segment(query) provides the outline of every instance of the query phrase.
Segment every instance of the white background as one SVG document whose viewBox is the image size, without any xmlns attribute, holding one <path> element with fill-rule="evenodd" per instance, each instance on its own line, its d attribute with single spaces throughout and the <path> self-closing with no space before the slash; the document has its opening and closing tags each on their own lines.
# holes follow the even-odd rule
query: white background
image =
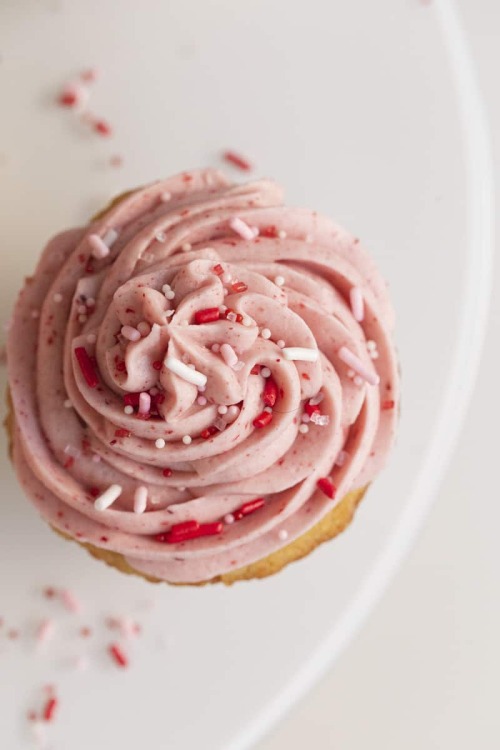
<svg viewBox="0 0 500 750">
<path fill-rule="evenodd" d="M 500 272 L 497 267 L 490 325 L 478 384 L 458 448 L 438 500 L 415 549 L 364 628 L 325 679 L 275 732 L 258 746 L 258 750 L 299 750 L 305 747 L 319 749 L 366 750 L 373 747 L 389 750 L 499 749 L 500 743 L 499 677 L 500 671 L 500 600 L 499 596 L 500 544 L 500 502 L 498 484 L 498 425 L 500 421 L 500 299 L 498 293 Z M 462 0 L 458 4 L 473 53 L 490 117 L 496 167 L 496 180 L 500 175 L 500 108 L 498 78 L 500 67 L 500 5 L 492 0 Z"/>
</svg>

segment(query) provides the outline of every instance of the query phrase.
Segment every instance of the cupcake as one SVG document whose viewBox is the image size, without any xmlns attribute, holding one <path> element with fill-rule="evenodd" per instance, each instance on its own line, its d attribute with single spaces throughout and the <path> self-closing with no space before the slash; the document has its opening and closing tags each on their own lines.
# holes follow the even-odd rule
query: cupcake
<svg viewBox="0 0 500 750">
<path fill-rule="evenodd" d="M 346 528 L 368 485 L 384 465 L 394 438 L 399 396 L 397 362 L 392 338 L 393 313 L 384 281 L 356 238 L 315 211 L 284 207 L 281 189 L 268 179 L 238 186 L 211 169 L 183 173 L 119 197 L 87 226 L 64 232 L 50 241 L 17 299 L 8 341 L 12 458 L 20 483 L 44 520 L 63 536 L 84 546 L 91 554 L 122 571 L 176 584 L 224 583 L 271 575 Z"/>
</svg>

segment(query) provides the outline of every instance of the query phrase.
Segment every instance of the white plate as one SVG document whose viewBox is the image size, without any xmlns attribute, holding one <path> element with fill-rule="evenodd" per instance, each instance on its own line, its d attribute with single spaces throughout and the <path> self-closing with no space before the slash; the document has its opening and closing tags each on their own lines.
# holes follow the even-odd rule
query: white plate
<svg viewBox="0 0 500 750">
<path fill-rule="evenodd" d="M 0 239 L 2 248 L 1 303 L 4 320 L 23 276 L 30 271 L 44 240 L 59 228 L 82 220 L 112 193 L 184 168 L 217 162 L 217 152 L 226 147 L 238 148 L 256 160 L 259 173 L 271 174 L 286 186 L 289 201 L 324 210 L 364 239 L 389 279 L 398 315 L 398 337 L 404 381 L 403 415 L 398 445 L 389 468 L 371 490 L 349 532 L 270 580 L 226 588 L 182 589 L 154 586 L 112 572 L 50 534 L 24 499 L 5 460 L 2 469 L 0 532 L 1 615 L 23 630 L 19 644 L 0 636 L 0 745 L 11 750 L 24 747 L 22 714 L 40 683 L 54 680 L 60 687 L 62 706 L 51 736 L 56 748 L 109 748 L 168 747 L 177 750 L 242 750 L 249 747 L 329 665 L 368 613 L 410 545 L 438 486 L 468 399 L 478 359 L 487 306 L 490 253 L 490 165 L 482 111 L 464 42 L 450 1 L 437 0 L 428 8 L 416 0 L 283 2 L 278 0 L 161 2 L 157 0 L 42 2 L 9 0 L 0 7 L 2 108 L 1 133 Z M 89 649 L 94 664 L 85 675 L 72 673 L 66 659 L 84 651 L 73 636 L 77 624 L 93 621 L 103 612 L 132 612 L 145 598 L 154 600 L 154 610 L 143 616 L 146 635 L 133 646 L 133 669 L 119 673 L 101 652 L 105 632 L 98 633 Z M 103 79 L 96 85 L 92 106 L 116 127 L 112 142 L 85 134 L 70 114 L 50 105 L 55 88 L 84 65 L 100 65 Z M 27 634 L 38 616 L 55 609 L 41 602 L 35 586 L 50 583 L 72 586 L 88 606 L 84 618 L 61 614 L 58 634 L 44 655 L 35 656 Z M 124 154 L 124 168 L 112 170 L 104 161 L 113 153 Z"/>
</svg>

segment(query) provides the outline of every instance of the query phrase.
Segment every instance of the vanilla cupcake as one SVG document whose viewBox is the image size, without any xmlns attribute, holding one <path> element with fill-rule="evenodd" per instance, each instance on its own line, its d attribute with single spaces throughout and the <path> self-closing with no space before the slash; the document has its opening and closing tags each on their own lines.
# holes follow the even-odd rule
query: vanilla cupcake
<svg viewBox="0 0 500 750">
<path fill-rule="evenodd" d="M 384 281 L 356 238 L 314 211 L 284 207 L 280 187 L 266 180 L 236 186 L 215 170 L 186 172 L 120 197 L 86 227 L 65 232 L 52 239 L 17 299 L 8 344 L 9 385 L 12 402 L 12 457 L 20 482 L 45 521 L 63 535 L 84 545 L 92 554 L 123 571 L 179 585 L 267 576 L 308 552 L 346 527 L 367 486 L 384 465 L 394 438 L 399 395 L 397 362 L 392 338 L 393 313 Z"/>
</svg>

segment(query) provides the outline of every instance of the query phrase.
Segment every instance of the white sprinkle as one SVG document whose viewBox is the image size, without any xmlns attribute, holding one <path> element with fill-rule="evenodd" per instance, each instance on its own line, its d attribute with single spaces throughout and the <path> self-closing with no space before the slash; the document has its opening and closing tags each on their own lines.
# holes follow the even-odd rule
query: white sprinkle
<svg viewBox="0 0 500 750">
<path fill-rule="evenodd" d="M 355 286 L 350 289 L 350 304 L 354 319 L 358 322 L 363 321 L 364 317 L 364 301 L 362 292 L 360 288 Z"/>
<path fill-rule="evenodd" d="M 169 310 L 165 312 L 166 319 L 167 318 L 169 318 L 174 315 L 175 311 L 173 310 Z"/>
<path fill-rule="evenodd" d="M 306 423 L 310 422 L 310 417 L 307 413 L 303 413 L 301 417 L 301 421 L 304 423 Z"/>
<path fill-rule="evenodd" d="M 223 343 L 220 348 L 220 352 L 225 362 L 228 366 L 232 368 L 236 365 L 238 361 L 238 357 L 232 346 L 226 343 Z"/>
<path fill-rule="evenodd" d="M 139 400 L 138 413 L 139 415 L 143 415 L 149 414 L 151 406 L 151 397 L 149 393 L 145 392 L 141 392 L 139 396 Z"/>
<path fill-rule="evenodd" d="M 231 405 L 230 407 L 229 405 L 228 411 L 225 417 L 226 422 L 230 423 L 236 420 L 240 413 L 240 411 L 239 407 L 235 405 Z"/>
<path fill-rule="evenodd" d="M 260 333 L 261 337 L 264 339 L 270 339 L 271 337 L 271 333 L 270 329 L 267 328 L 263 328 Z"/>
<path fill-rule="evenodd" d="M 285 230 L 279 230 L 278 233 L 278 237 L 281 239 L 285 239 L 287 236 L 287 234 Z"/>
<path fill-rule="evenodd" d="M 277 286 L 281 287 L 284 286 L 285 282 L 285 278 L 284 277 L 279 275 L 275 277 L 274 282 Z"/>
<path fill-rule="evenodd" d="M 155 238 L 156 240 L 161 243 L 165 242 L 166 238 L 166 235 L 164 231 L 158 231 L 157 233 L 156 231 Z"/>
<path fill-rule="evenodd" d="M 31 312 L 31 316 L 33 319 L 37 319 L 40 317 L 40 313 L 38 310 L 34 309 Z"/>
<path fill-rule="evenodd" d="M 95 234 L 91 234 L 88 238 L 88 243 L 91 248 L 91 254 L 94 258 L 99 259 L 103 259 L 109 255 L 110 251 L 108 246 L 99 235 Z"/>
<path fill-rule="evenodd" d="M 379 352 L 376 350 L 372 350 L 369 354 L 370 358 L 373 360 L 375 360 L 379 358 Z"/>
<path fill-rule="evenodd" d="M 94 307 L 96 303 L 95 299 L 92 297 L 88 297 L 86 301 L 87 308 L 88 307 Z"/>
<path fill-rule="evenodd" d="M 66 399 L 64 402 L 64 407 L 68 409 L 73 407 L 73 405 L 70 399 Z"/>
<path fill-rule="evenodd" d="M 195 369 L 195 365 L 192 363 L 188 363 L 188 367 L 194 370 Z"/>
<path fill-rule="evenodd" d="M 237 372 L 241 371 L 245 366 L 245 365 L 244 361 L 239 361 L 234 365 L 233 369 Z"/>
<path fill-rule="evenodd" d="M 115 229 L 111 228 L 104 233 L 102 240 L 108 248 L 111 248 L 113 244 L 114 244 L 118 237 L 118 233 Z"/>
<path fill-rule="evenodd" d="M 202 393 L 206 390 L 206 387 L 204 386 L 198 386 L 198 391 Z"/>
<path fill-rule="evenodd" d="M 311 415 L 310 420 L 311 422 L 319 426 L 324 426 L 328 425 L 330 420 L 328 415 L 322 415 L 317 412 L 315 412 Z"/>
<path fill-rule="evenodd" d="M 265 406 L 263 410 L 264 411 L 270 413 L 272 413 L 272 407 L 269 406 Z"/>
<path fill-rule="evenodd" d="M 225 313 L 228 308 L 224 305 L 220 305 L 219 308 L 219 312 L 223 314 L 224 313 Z"/>
<path fill-rule="evenodd" d="M 353 380 L 354 384 L 359 387 L 362 386 L 365 381 L 364 382 L 363 378 L 358 375 L 356 375 Z"/>
<path fill-rule="evenodd" d="M 223 283 L 228 284 L 232 281 L 232 277 L 230 273 L 227 271 L 225 271 L 220 278 Z"/>
<path fill-rule="evenodd" d="M 369 351 L 377 348 L 377 345 L 375 341 L 373 340 L 367 340 L 366 342 L 366 346 Z"/>
<path fill-rule="evenodd" d="M 151 327 L 149 323 L 145 321 L 141 321 L 137 326 L 137 330 L 138 330 L 142 337 L 144 337 L 148 336 L 151 331 Z"/>
<path fill-rule="evenodd" d="M 192 247 L 191 243 L 187 242 L 185 243 L 183 243 L 181 247 L 182 251 L 187 252 L 191 251 Z"/>
<path fill-rule="evenodd" d="M 132 405 L 126 405 L 123 410 L 125 414 L 130 415 L 134 413 L 134 409 Z"/>
<path fill-rule="evenodd" d="M 101 456 L 97 454 L 93 454 L 91 460 L 95 463 L 99 463 L 101 460 Z"/>
<path fill-rule="evenodd" d="M 218 343 L 214 343 L 211 347 L 211 351 L 214 353 L 218 353 L 220 349 L 220 345 Z"/>
<path fill-rule="evenodd" d="M 224 522 L 229 525 L 233 523 L 234 523 L 235 519 L 234 515 L 231 513 L 229 513 L 224 516 Z"/>
<path fill-rule="evenodd" d="M 182 439 L 183 444 L 188 445 L 190 445 L 192 442 L 192 437 L 188 435 L 184 435 Z"/>
<path fill-rule="evenodd" d="M 197 399 L 197 404 L 201 406 L 205 406 L 207 404 L 207 400 L 206 397 L 202 396 L 199 396 Z"/>
<path fill-rule="evenodd" d="M 308 425 L 306 424 L 301 424 L 298 429 L 300 433 L 304 434 L 308 433 L 309 429 Z"/>
<path fill-rule="evenodd" d="M 309 404 L 312 406 L 318 405 L 322 402 L 324 398 L 324 394 L 320 391 L 317 395 L 309 400 Z"/>
<path fill-rule="evenodd" d="M 87 343 L 92 344 L 96 343 L 97 339 L 97 338 L 96 334 L 90 333 L 91 334 L 87 334 L 86 339 Z"/>
<path fill-rule="evenodd" d="M 114 484 L 109 487 L 94 501 L 94 505 L 95 509 L 99 511 L 103 511 L 110 507 L 118 498 L 122 492 L 122 488 L 119 484 Z"/>
<path fill-rule="evenodd" d="M 60 303 L 63 299 L 63 295 L 60 293 L 55 293 L 53 296 L 53 301 L 56 303 Z"/>
<path fill-rule="evenodd" d="M 134 513 L 138 514 L 142 514 L 146 509 L 147 505 L 148 491 L 145 486 L 140 486 L 135 490 L 134 497 Z"/>
<path fill-rule="evenodd" d="M 227 406 L 222 404 L 223 405 L 219 405 L 217 409 L 218 413 L 222 415 L 226 414 L 228 412 L 228 408 Z"/>
<path fill-rule="evenodd" d="M 341 450 L 338 455 L 336 459 L 335 464 L 338 466 L 343 466 L 349 455 L 346 451 L 342 450 Z"/>
<path fill-rule="evenodd" d="M 86 322 L 88 318 L 87 319 L 87 315 L 82 314 L 78 316 L 78 322 L 82 324 Z"/>
<path fill-rule="evenodd" d="M 141 339 L 141 335 L 139 331 L 135 328 L 128 325 L 126 325 L 121 327 L 121 335 L 126 339 L 132 342 L 135 342 Z"/>
<path fill-rule="evenodd" d="M 197 386 L 205 386 L 207 382 L 207 376 L 202 373 L 192 369 L 178 359 L 171 356 L 167 356 L 164 361 L 164 364 L 166 368 L 184 380 Z"/>
<path fill-rule="evenodd" d="M 281 339 L 279 339 L 276 343 L 278 347 L 283 349 L 285 346 L 285 341 Z"/>
<path fill-rule="evenodd" d="M 160 195 L 160 198 L 161 202 L 165 202 L 165 203 L 170 201 L 172 197 L 172 195 L 170 192 L 166 191 Z"/>
<path fill-rule="evenodd" d="M 265 378 L 269 378 L 271 376 L 271 372 L 269 368 L 265 367 L 262 367 L 260 371 L 261 376 Z"/>
<path fill-rule="evenodd" d="M 229 221 L 229 225 L 233 231 L 243 239 L 248 241 L 254 239 L 254 233 L 251 227 L 239 217 L 234 217 Z"/>
<path fill-rule="evenodd" d="M 247 327 L 251 326 L 252 324 L 252 320 L 251 318 L 247 316 L 243 316 L 242 324 Z"/>
<path fill-rule="evenodd" d="M 170 290 L 165 292 L 164 294 L 166 298 L 166 299 L 171 300 L 175 298 L 175 293 L 174 291 L 170 289 Z"/>
<path fill-rule="evenodd" d="M 158 449 L 162 449 L 165 447 L 166 443 L 164 439 L 163 438 L 159 438 L 155 440 L 155 447 Z"/>
<path fill-rule="evenodd" d="M 162 293 L 164 294 L 169 291 L 171 290 L 171 285 L 167 283 L 166 283 L 162 285 Z"/>
<path fill-rule="evenodd" d="M 285 529 L 281 529 L 278 534 L 278 539 L 279 537 L 280 541 L 286 541 L 288 538 L 288 533 Z"/>
<path fill-rule="evenodd" d="M 317 361 L 320 352 L 316 349 L 301 347 L 285 347 L 282 351 L 283 355 L 287 361 L 304 361 L 313 362 Z"/>
<path fill-rule="evenodd" d="M 365 381 L 374 386 L 379 384 L 380 380 L 379 375 L 369 370 L 359 358 L 351 350 L 344 346 L 339 349 L 338 356 L 343 362 L 355 371 L 357 375 L 364 379 Z"/>
</svg>

